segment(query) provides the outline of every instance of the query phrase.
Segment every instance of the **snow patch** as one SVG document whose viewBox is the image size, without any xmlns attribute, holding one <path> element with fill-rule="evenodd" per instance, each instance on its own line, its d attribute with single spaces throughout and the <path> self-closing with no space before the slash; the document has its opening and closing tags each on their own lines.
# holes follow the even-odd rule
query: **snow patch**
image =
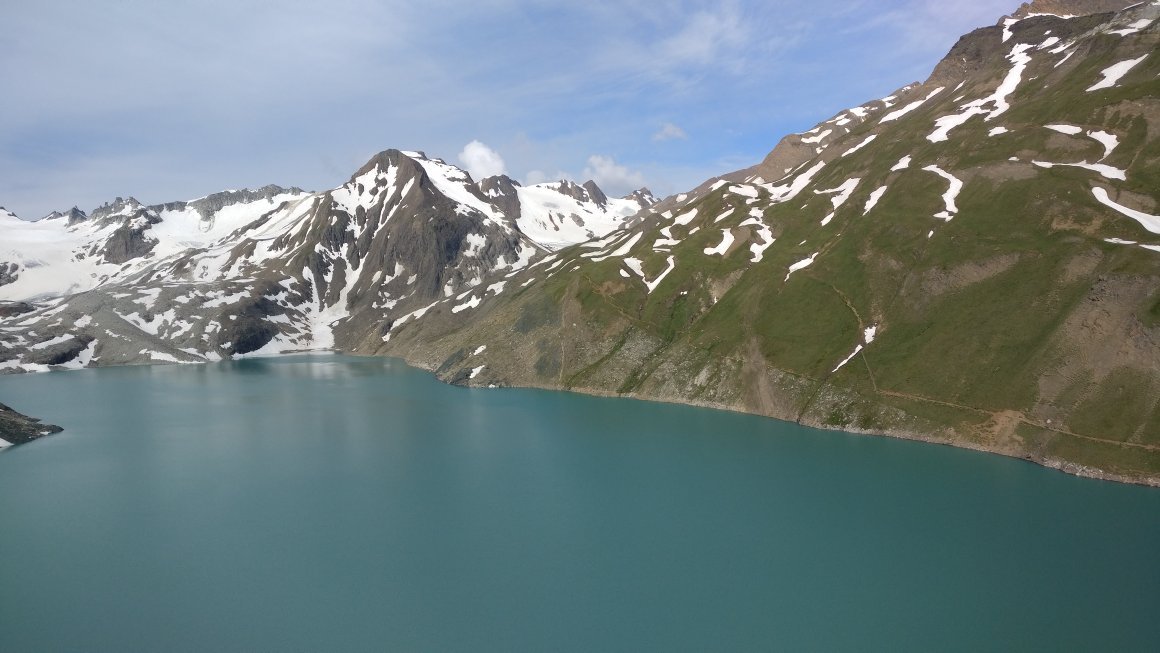
<svg viewBox="0 0 1160 653">
<path fill-rule="evenodd" d="M 877 134 L 872 134 L 856 145 L 842 153 L 840 157 L 846 157 L 860 150 L 877 138 Z"/>
<path fill-rule="evenodd" d="M 876 189 L 872 192 L 865 205 L 863 215 L 867 215 L 878 203 L 888 188 L 889 187 L 884 185 Z"/>
<path fill-rule="evenodd" d="M 1160 234 L 1160 216 L 1151 215 L 1122 205 L 1110 199 L 1107 190 L 1101 187 L 1094 187 L 1092 190 L 1093 194 L 1099 202 L 1126 216 L 1140 223 L 1143 228 L 1152 233 L 1156 234 Z"/>
<path fill-rule="evenodd" d="M 1137 33 L 1152 24 L 1153 19 L 1148 19 L 1140 19 L 1130 24 L 1125 28 L 1117 30 L 1110 30 L 1108 33 L 1113 35 L 1124 36 Z"/>
<path fill-rule="evenodd" d="M 676 266 L 674 256 L 670 255 L 667 259 L 667 267 L 660 275 L 650 282 L 645 275 L 643 271 L 643 261 L 633 258 L 625 258 L 623 263 L 639 277 L 640 277 L 650 294 Z"/>
<path fill-rule="evenodd" d="M 1138 58 L 1124 61 L 1113 65 L 1101 71 L 1103 79 L 1085 90 L 1090 92 L 1116 86 L 1120 80 L 1133 68 L 1147 58 L 1148 53 Z"/>
<path fill-rule="evenodd" d="M 763 186 L 771 193 L 771 201 L 774 203 L 783 203 L 791 200 L 803 191 L 811 182 L 813 177 L 826 165 L 825 161 L 818 161 L 814 166 L 799 175 L 786 185 L 779 186 L 767 185 Z"/>
<path fill-rule="evenodd" d="M 954 217 L 958 210 L 956 203 L 957 197 L 963 187 L 963 182 L 956 177 L 934 165 L 928 165 L 922 169 L 940 175 L 949 182 L 948 190 L 943 195 L 943 199 L 945 206 L 945 210 L 933 216 L 934 217 L 949 221 Z"/>
<path fill-rule="evenodd" d="M 801 138 L 802 143 L 810 144 L 814 144 L 819 143 L 828 136 L 834 132 L 828 129 L 815 136 L 806 138 Z"/>
<path fill-rule="evenodd" d="M 882 123 L 894 121 L 917 109 L 923 104 L 931 99 L 936 95 L 942 92 L 945 87 L 939 87 L 923 98 L 912 102 L 904 106 L 885 115 L 880 122 Z"/>
<path fill-rule="evenodd" d="M 789 277 L 795 272 L 808 267 L 813 264 L 816 258 L 820 252 L 815 252 L 809 257 L 793 264 L 789 266 L 785 281 L 788 281 Z"/>
<path fill-rule="evenodd" d="M 458 313 L 461 311 L 469 309 L 473 309 L 479 306 L 482 300 L 478 297 L 473 295 L 470 299 L 463 303 L 452 307 L 451 309 L 452 313 Z"/>
<path fill-rule="evenodd" d="M 1092 130 L 1087 133 L 1089 137 L 1100 143 L 1106 149 L 1100 160 L 1106 159 L 1115 149 L 1120 144 L 1116 135 L 1100 130 Z"/>
<path fill-rule="evenodd" d="M 1033 165 L 1043 168 L 1049 169 L 1055 167 L 1074 167 L 1086 169 L 1094 171 L 1109 179 L 1117 180 L 1126 181 L 1126 171 L 1106 165 L 1097 163 L 1093 164 L 1085 161 L 1077 163 L 1056 163 L 1033 160 Z"/>
<path fill-rule="evenodd" d="M 751 186 L 744 186 L 736 185 L 729 188 L 729 192 L 753 199 L 757 199 L 759 196 L 759 190 Z"/>
<path fill-rule="evenodd" d="M 833 211 L 822 220 L 821 224 L 826 225 L 832 220 L 838 210 L 850 197 L 860 181 L 860 178 L 852 178 L 847 180 L 841 185 L 835 188 L 826 190 L 818 190 L 814 191 L 817 195 L 830 194 L 835 195 L 831 199 Z"/>
<path fill-rule="evenodd" d="M 864 349 L 864 345 L 867 346 L 873 342 L 877 333 L 877 325 L 873 325 L 863 330 L 864 342 L 857 345 L 851 354 L 843 360 L 833 369 L 831 373 L 835 373 L 845 365 Z"/>
<path fill-rule="evenodd" d="M 703 251 L 705 255 L 719 255 L 724 256 L 727 251 L 734 241 L 734 237 L 730 229 L 723 229 L 723 235 L 722 242 L 715 247 L 709 248 L 705 248 Z"/>
<path fill-rule="evenodd" d="M 1020 83 L 1024 72 L 1031 59 L 1025 52 L 1033 46 L 1026 44 L 1016 44 L 1007 58 L 1012 64 L 1012 68 L 992 95 L 973 101 L 961 106 L 962 112 L 941 117 L 935 121 L 936 130 L 926 137 L 930 142 L 944 142 L 948 140 L 950 131 L 963 124 L 974 115 L 985 115 L 984 121 L 989 121 L 1006 112 L 1010 106 L 1007 99 Z M 993 109 L 986 109 L 987 105 L 993 105 Z"/>
</svg>

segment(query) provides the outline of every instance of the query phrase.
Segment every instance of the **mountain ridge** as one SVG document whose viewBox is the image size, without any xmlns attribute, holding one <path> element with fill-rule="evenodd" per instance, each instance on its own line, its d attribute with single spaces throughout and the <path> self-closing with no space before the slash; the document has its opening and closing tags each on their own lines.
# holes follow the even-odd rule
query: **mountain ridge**
<svg viewBox="0 0 1160 653">
<path fill-rule="evenodd" d="M 895 435 L 1002 453 L 1089 476 L 1157 485 L 1160 418 L 1150 388 L 1160 387 L 1160 299 L 1154 230 L 1157 127 L 1156 2 L 1123 12 L 1069 19 L 1040 16 L 975 31 L 957 47 L 979 47 L 978 63 L 958 68 L 947 65 L 925 82 L 836 115 L 803 134 L 789 135 L 767 158 L 781 167 L 765 177 L 755 167 L 719 177 L 659 204 L 620 238 L 602 242 L 595 252 L 569 249 L 551 263 L 573 274 L 532 281 L 525 301 L 485 305 L 466 328 L 428 312 L 423 323 L 393 332 L 386 346 L 364 350 L 401 356 L 453 383 L 530 385 L 687 403 L 752 412 L 821 427 Z M 927 362 L 942 358 L 963 374 L 956 384 Z M 956 327 L 965 319 L 981 321 L 981 328 Z"/>
</svg>

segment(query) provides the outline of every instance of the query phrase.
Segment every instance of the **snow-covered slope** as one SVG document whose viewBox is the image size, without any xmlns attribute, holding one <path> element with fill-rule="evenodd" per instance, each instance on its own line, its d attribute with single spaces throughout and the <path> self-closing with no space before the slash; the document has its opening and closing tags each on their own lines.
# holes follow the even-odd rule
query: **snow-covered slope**
<svg viewBox="0 0 1160 653">
<path fill-rule="evenodd" d="M 520 230 L 533 240 L 553 251 L 571 245 L 602 237 L 623 226 L 627 219 L 656 201 L 644 190 L 645 200 L 625 198 L 606 198 L 590 181 L 587 188 L 568 181 L 520 187 L 516 189 L 521 208 L 519 223 Z"/>
<path fill-rule="evenodd" d="M 189 201 L 146 206 L 132 198 L 119 198 L 86 214 L 74 211 L 27 223 L 6 212 L 0 218 L 0 302 L 37 302 L 35 311 L 6 322 L 0 332 L 0 370 L 24 371 L 95 364 L 160 361 L 190 362 L 248 353 L 348 347 L 367 336 L 371 324 L 391 324 L 439 301 L 477 302 L 469 293 L 490 275 L 520 270 L 549 251 L 607 234 L 654 200 L 645 189 L 626 199 L 608 199 L 592 181 L 580 186 L 570 182 L 523 187 L 506 178 L 475 183 L 465 171 L 422 153 L 390 150 L 377 155 L 338 189 L 314 193 L 271 186 L 256 190 L 228 191 Z M 486 292 L 498 294 L 504 286 L 492 284 Z"/>
</svg>

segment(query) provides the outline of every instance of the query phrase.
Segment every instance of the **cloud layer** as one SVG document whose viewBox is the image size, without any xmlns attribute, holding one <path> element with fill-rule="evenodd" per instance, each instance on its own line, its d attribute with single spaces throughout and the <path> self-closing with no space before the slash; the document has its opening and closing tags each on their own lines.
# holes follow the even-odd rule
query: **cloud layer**
<svg viewBox="0 0 1160 653">
<path fill-rule="evenodd" d="M 601 0 L 566 4 L 544 0 L 503 0 L 404 2 L 400 0 L 337 0 L 331 3 L 205 0 L 198 3 L 101 3 L 43 0 L 0 7 L 5 36 L 0 43 L 0 204 L 28 218 L 77 204 L 87 210 L 116 195 L 134 195 L 146 203 L 185 199 L 232 187 L 277 183 L 315 189 L 336 186 L 375 152 L 388 148 L 417 149 L 452 160 L 459 151 L 480 174 L 502 170 L 531 179 L 533 171 L 590 170 L 614 185 L 644 181 L 660 194 L 685 190 L 713 175 L 757 162 L 785 133 L 807 129 L 832 114 L 924 77 L 962 32 L 994 21 L 1015 4 L 1009 0 L 892 0 L 819 0 L 806 4 L 777 0 Z"/>
</svg>

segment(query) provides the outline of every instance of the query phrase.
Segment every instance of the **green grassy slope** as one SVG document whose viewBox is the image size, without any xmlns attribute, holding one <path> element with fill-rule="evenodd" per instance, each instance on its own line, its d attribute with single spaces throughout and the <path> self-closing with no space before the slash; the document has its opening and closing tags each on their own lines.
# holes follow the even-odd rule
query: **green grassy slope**
<svg viewBox="0 0 1160 653">
<path fill-rule="evenodd" d="M 889 108 L 872 103 L 865 119 L 849 121 L 815 158 L 827 165 L 792 199 L 780 202 L 776 183 L 726 184 L 666 205 L 603 248 L 577 246 L 510 278 L 504 291 L 472 311 L 451 312 L 453 301 L 436 305 L 423 317 L 392 331 L 389 342 L 370 336 L 360 349 L 403 356 L 453 381 L 541 386 L 708 404 L 825 426 L 896 434 L 1021 456 L 1089 475 L 1160 482 L 1160 252 L 1111 239 L 1160 245 L 1160 236 L 1097 201 L 1092 188 L 1106 188 L 1117 202 L 1154 215 L 1160 213 L 1160 68 L 1156 27 L 1126 37 L 1098 31 L 1106 16 L 1077 22 L 1045 17 L 1022 22 L 1004 45 L 997 27 L 971 35 L 989 55 L 959 81 L 933 80 L 896 99 L 894 110 L 943 86 L 945 91 L 899 120 L 880 122 Z M 963 104 L 990 95 L 1013 67 L 1010 50 L 1019 43 L 1043 44 L 1049 31 L 1077 41 L 1073 56 L 1036 48 L 1005 113 L 987 121 L 977 115 L 951 131 L 946 143 L 927 140 L 937 118 L 960 112 Z M 1121 181 L 1079 167 L 1039 167 L 1032 162 L 1094 163 L 1104 155 L 1104 146 L 1083 133 L 1067 136 L 1044 126 L 1064 123 L 1117 135 L 1120 144 L 1102 163 L 1127 172 Z M 1144 54 L 1150 55 L 1110 90 L 1087 92 L 1108 66 Z M 948 180 L 922 168 L 935 165 L 963 182 L 951 221 L 932 217 L 943 209 Z M 763 225 L 777 238 L 757 263 L 751 250 Z M 830 191 L 855 177 L 860 180 L 846 202 L 834 210 Z M 726 229 L 735 241 L 725 255 L 705 254 L 722 242 Z M 874 209 L 863 215 L 870 194 L 887 187 Z M 855 153 L 841 156 L 873 133 L 878 138 Z M 787 275 L 792 265 L 816 254 L 812 264 Z M 635 246 L 620 256 L 616 250 L 639 233 Z M 836 372 L 834 368 L 860 344 L 864 348 Z M 905 155 L 913 158 L 909 168 L 890 170 Z M 670 266 L 676 264 L 651 292 L 647 286 Z M 877 328 L 873 342 L 864 342 L 868 327 Z"/>
</svg>

